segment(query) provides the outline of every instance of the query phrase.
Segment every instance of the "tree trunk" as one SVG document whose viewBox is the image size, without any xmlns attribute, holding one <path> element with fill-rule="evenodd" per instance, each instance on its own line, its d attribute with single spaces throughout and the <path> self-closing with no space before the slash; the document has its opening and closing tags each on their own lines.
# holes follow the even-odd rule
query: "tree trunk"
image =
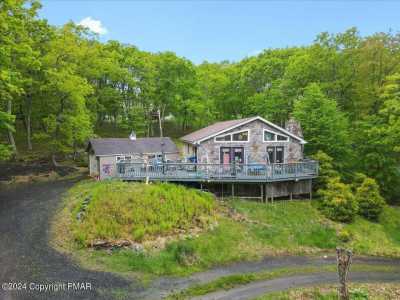
<svg viewBox="0 0 400 300">
<path fill-rule="evenodd" d="M 337 254 L 337 261 L 339 280 L 339 284 L 340 284 L 338 292 L 340 300 L 348 300 L 350 299 L 349 294 L 347 283 L 347 278 L 349 270 L 352 260 L 352 252 L 349 250 L 341 248 L 337 248 L 336 250 Z"/>
<path fill-rule="evenodd" d="M 163 137 L 163 133 L 162 122 L 161 113 L 160 109 L 158 109 L 158 113 L 159 127 L 159 131 L 160 137 Z"/>
<path fill-rule="evenodd" d="M 18 153 L 14 137 L 12 130 L 8 129 L 8 135 L 9 141 L 12 147 L 16 157 L 18 156 Z M 8 106 L 7 110 L 8 114 L 12 115 L 12 101 L 10 100 L 8 100 Z"/>
<path fill-rule="evenodd" d="M 26 127 L 27 133 L 27 142 L 28 150 L 32 150 L 31 133 L 31 118 L 30 111 L 26 117 L 26 121 L 27 129 Z"/>
<path fill-rule="evenodd" d="M 56 155 L 54 154 L 52 154 L 51 159 L 54 167 L 59 167 L 59 165 L 57 161 L 56 160 Z"/>
<path fill-rule="evenodd" d="M 26 118 L 25 116 L 26 122 L 27 141 L 28 150 L 32 150 L 31 133 L 31 120 L 32 102 L 32 98 L 30 94 L 28 94 L 26 98 Z"/>
</svg>

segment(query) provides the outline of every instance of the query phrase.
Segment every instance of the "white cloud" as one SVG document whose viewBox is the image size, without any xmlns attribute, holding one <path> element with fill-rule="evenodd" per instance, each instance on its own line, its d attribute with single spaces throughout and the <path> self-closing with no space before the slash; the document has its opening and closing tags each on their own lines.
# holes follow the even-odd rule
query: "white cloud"
<svg viewBox="0 0 400 300">
<path fill-rule="evenodd" d="M 96 20 L 89 16 L 81 20 L 78 24 L 79 25 L 87 28 L 93 32 L 97 34 L 102 35 L 106 34 L 108 31 L 102 24 L 100 20 Z"/>
</svg>

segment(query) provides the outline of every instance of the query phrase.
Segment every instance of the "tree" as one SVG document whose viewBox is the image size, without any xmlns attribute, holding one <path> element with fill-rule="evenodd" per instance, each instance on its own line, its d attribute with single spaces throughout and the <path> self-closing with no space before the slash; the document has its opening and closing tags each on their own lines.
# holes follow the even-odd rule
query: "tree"
<svg viewBox="0 0 400 300">
<path fill-rule="evenodd" d="M 329 218 L 335 221 L 345 222 L 347 223 L 352 221 L 356 215 L 358 210 L 358 206 L 354 196 L 351 190 L 350 186 L 340 182 L 340 179 L 338 177 L 329 179 L 327 184 L 326 189 L 320 190 L 319 193 L 322 197 L 322 210 L 325 215 Z"/>
<path fill-rule="evenodd" d="M 293 115 L 301 124 L 305 139 L 309 142 L 306 146 L 306 152 L 309 154 L 314 154 L 321 150 L 333 158 L 337 163 L 342 163 L 349 159 L 350 145 L 350 141 L 348 131 L 348 121 L 346 117 L 338 108 L 335 101 L 327 98 L 322 92 L 317 84 L 310 84 L 304 91 L 304 95 L 295 102 Z"/>
<path fill-rule="evenodd" d="M 193 86 L 195 73 L 192 63 L 185 59 L 180 58 L 171 52 L 165 52 L 159 54 L 156 58 L 157 73 L 156 88 L 155 94 L 156 98 L 154 102 L 155 110 L 158 114 L 160 132 L 160 136 L 163 136 L 163 125 L 166 115 L 170 114 L 173 110 L 177 112 L 177 109 L 179 109 L 183 106 L 184 110 L 183 114 L 185 114 L 185 102 L 191 98 L 192 94 L 191 90 Z"/>
<path fill-rule="evenodd" d="M 359 214 L 370 220 L 377 221 L 385 205 L 385 201 L 379 192 L 379 187 L 375 180 L 371 178 L 366 177 L 361 184 L 356 190 L 355 197 L 359 207 Z"/>
<path fill-rule="evenodd" d="M 68 24 L 57 31 L 57 35 L 51 44 L 49 53 L 43 59 L 47 69 L 45 83 L 42 88 L 43 92 L 41 122 L 44 129 L 42 132 L 36 134 L 35 138 L 50 145 L 52 160 L 56 166 L 56 154 L 65 154 L 72 151 L 76 152 L 77 145 L 81 144 L 92 134 L 92 125 L 86 103 L 86 97 L 92 93 L 92 88 L 85 79 L 78 74 L 81 51 L 85 51 L 84 45 L 81 41 L 79 35 L 79 30 L 72 24 Z"/>
<path fill-rule="evenodd" d="M 31 79 L 23 75 L 20 69 L 30 68 L 35 69 L 37 64 L 35 52 L 32 44 L 31 27 L 40 5 L 38 1 L 19 1 L 5 0 L 0 3 L 0 90 L 0 101 L 5 102 L 7 114 L 13 114 L 13 100 L 24 93 L 23 86 L 25 82 Z M 9 126 L 7 130 L 9 141 L 14 152 L 17 156 L 17 149 L 14 138 L 13 131 Z"/>
<path fill-rule="evenodd" d="M 395 201 L 400 191 L 400 173 L 399 169 L 400 161 L 400 150 L 398 142 L 400 138 L 400 74 L 394 74 L 386 79 L 385 83 L 381 92 L 382 109 L 375 115 L 366 117 L 361 121 L 356 123 L 354 134 L 354 141 L 357 146 L 356 150 L 358 156 L 364 158 L 359 160 L 357 165 L 360 171 L 373 178 L 379 183 L 382 193 L 388 200 Z"/>
<path fill-rule="evenodd" d="M 0 130 L 13 131 L 14 131 L 13 122 L 14 124 L 14 116 L 9 114 L 5 112 L 0 111 Z M 11 146 L 0 143 L 0 161 L 5 160 L 11 157 L 12 153 L 12 148 Z"/>
</svg>

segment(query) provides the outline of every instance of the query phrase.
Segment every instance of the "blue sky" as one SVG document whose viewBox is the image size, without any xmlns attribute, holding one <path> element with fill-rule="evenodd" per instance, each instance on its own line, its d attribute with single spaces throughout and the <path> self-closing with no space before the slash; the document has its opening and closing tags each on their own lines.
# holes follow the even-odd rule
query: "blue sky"
<svg viewBox="0 0 400 300">
<path fill-rule="evenodd" d="M 170 50 L 197 63 L 207 60 L 213 62 L 225 60 L 237 61 L 247 56 L 255 54 L 266 48 L 270 48 L 305 45 L 311 43 L 319 32 L 326 31 L 337 33 L 356 25 L 363 36 L 380 31 L 387 32 L 390 28 L 395 32 L 400 31 L 400 2 L 392 1 L 236 1 L 113 1 L 78 1 L 42 0 L 43 6 L 40 15 L 48 19 L 51 24 L 61 25 L 71 20 L 78 23 L 85 19 L 88 25 L 101 32 L 100 40 L 105 41 L 112 39 L 135 45 L 141 49 L 154 52 Z"/>
</svg>

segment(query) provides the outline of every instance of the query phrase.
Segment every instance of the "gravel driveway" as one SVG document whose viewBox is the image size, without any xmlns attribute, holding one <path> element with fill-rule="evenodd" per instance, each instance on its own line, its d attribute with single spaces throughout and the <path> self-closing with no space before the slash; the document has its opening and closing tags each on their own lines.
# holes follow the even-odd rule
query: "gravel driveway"
<svg viewBox="0 0 400 300">
<path fill-rule="evenodd" d="M 57 252 L 48 245 L 48 232 L 50 220 L 60 202 L 60 196 L 74 183 L 71 181 L 58 181 L 52 182 L 21 185 L 17 187 L 0 190 L 0 284 L 12 282 L 19 285 L 20 291 L 7 292 L 0 285 L 0 299 L 17 299 L 110 299 L 110 294 L 106 293 L 113 288 L 135 289 L 140 290 L 139 286 L 135 287 L 133 283 L 108 273 L 87 271 L 77 266 L 67 257 Z M 30 291 L 41 287 L 36 284 L 59 284 L 66 284 L 67 291 L 46 292 Z M 76 283 L 84 283 L 85 290 L 76 291 L 82 287 L 77 287 Z M 75 282 L 75 287 L 70 285 Z M 91 284 L 91 288 L 86 283 Z"/>
</svg>

